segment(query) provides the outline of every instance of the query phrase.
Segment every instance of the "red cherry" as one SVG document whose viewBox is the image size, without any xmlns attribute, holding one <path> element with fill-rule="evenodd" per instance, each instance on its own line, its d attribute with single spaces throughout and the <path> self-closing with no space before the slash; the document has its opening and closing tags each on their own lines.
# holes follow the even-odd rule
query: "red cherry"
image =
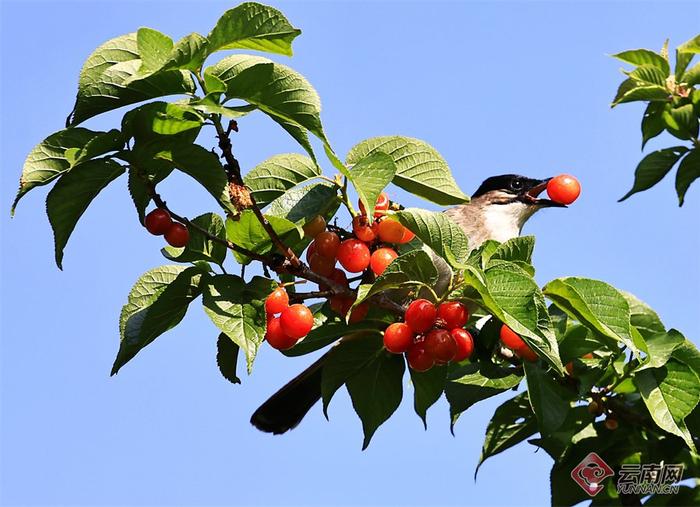
<svg viewBox="0 0 700 507">
<path fill-rule="evenodd" d="M 276 314 L 280 313 L 289 306 L 289 297 L 287 291 L 282 287 L 278 287 L 271 293 L 267 297 L 265 301 L 265 308 L 267 314 Z"/>
<path fill-rule="evenodd" d="M 428 370 L 433 367 L 435 361 L 432 355 L 428 353 L 423 342 L 422 341 L 413 344 L 409 349 L 407 353 L 407 358 L 409 366 L 414 370 L 418 372 L 423 372 Z"/>
<path fill-rule="evenodd" d="M 604 424 L 607 429 L 612 431 L 616 430 L 619 426 L 618 420 L 611 416 L 608 416 L 605 420 Z"/>
<path fill-rule="evenodd" d="M 387 243 L 399 243 L 402 239 L 404 235 L 404 226 L 396 220 L 385 218 L 379 222 L 377 229 L 377 233 L 381 241 Z"/>
<path fill-rule="evenodd" d="M 335 270 L 335 266 L 336 262 L 334 257 L 328 257 L 322 256 L 319 252 L 315 252 L 309 259 L 309 266 L 313 272 L 318 274 L 322 276 L 328 277 L 332 275 Z"/>
<path fill-rule="evenodd" d="M 405 323 L 417 334 L 422 333 L 433 327 L 435 323 L 437 315 L 437 311 L 433 303 L 425 299 L 417 299 L 410 304 L 407 309 L 405 315 Z"/>
<path fill-rule="evenodd" d="M 340 244 L 340 238 L 335 232 L 325 231 L 317 235 L 315 239 L 316 249 L 316 253 L 327 258 L 335 258 Z"/>
<path fill-rule="evenodd" d="M 372 227 L 368 222 L 368 219 L 363 215 L 358 215 L 353 218 L 352 226 L 354 235 L 360 240 L 369 243 L 373 242 L 376 238 L 376 235 Z"/>
<path fill-rule="evenodd" d="M 455 341 L 457 346 L 457 351 L 452 361 L 455 362 L 459 362 L 471 357 L 474 349 L 474 343 L 472 335 L 464 329 L 458 328 L 450 331 L 451 335 Z"/>
<path fill-rule="evenodd" d="M 348 323 L 352 324 L 360 322 L 364 320 L 368 313 L 370 308 L 369 303 L 363 302 L 356 306 L 352 311 L 348 319 Z"/>
<path fill-rule="evenodd" d="M 165 233 L 165 238 L 168 243 L 169 244 L 174 247 L 182 247 L 186 246 L 189 240 L 189 232 L 186 226 L 177 222 L 173 222 L 170 227 Z"/>
<path fill-rule="evenodd" d="M 152 235 L 164 235 L 172 225 L 172 220 L 168 211 L 160 208 L 156 208 L 146 215 L 144 222 L 146 228 Z"/>
<path fill-rule="evenodd" d="M 326 230 L 326 223 L 325 219 L 320 215 L 318 215 L 309 221 L 303 226 L 303 230 L 306 237 L 310 238 L 314 238 Z"/>
<path fill-rule="evenodd" d="M 344 271 L 336 267 L 333 272 L 328 276 L 331 280 L 340 285 L 347 287 L 348 285 L 348 281 L 347 276 Z M 324 284 L 319 284 L 319 289 L 324 291 L 329 290 L 329 287 Z"/>
<path fill-rule="evenodd" d="M 562 174 L 550 179 L 547 185 L 547 195 L 555 202 L 568 205 L 574 202 L 579 197 L 581 190 L 580 184 L 576 178 L 567 174 Z"/>
<path fill-rule="evenodd" d="M 355 299 L 349 296 L 336 295 L 329 298 L 329 303 L 332 310 L 336 313 L 342 316 L 345 316 L 352 305 Z"/>
<path fill-rule="evenodd" d="M 370 266 L 375 275 L 381 275 L 391 262 L 399 256 L 394 249 L 384 247 L 378 249 L 371 254 L 370 262 Z"/>
<path fill-rule="evenodd" d="M 438 319 L 444 321 L 446 329 L 451 330 L 457 328 L 462 328 L 468 320 L 469 314 L 467 307 L 460 302 L 456 301 L 442 302 L 438 307 L 437 313 Z"/>
<path fill-rule="evenodd" d="M 289 336 L 284 332 L 281 326 L 281 319 L 278 317 L 273 317 L 268 319 L 265 338 L 272 347 L 279 350 L 285 350 L 290 348 L 296 344 L 297 339 Z"/>
<path fill-rule="evenodd" d="M 306 256 L 307 264 L 310 260 L 310 259 L 316 251 L 316 246 L 315 241 L 312 241 L 309 245 L 306 251 Z"/>
<path fill-rule="evenodd" d="M 432 355 L 437 364 L 444 364 L 452 360 L 456 354 L 457 350 L 457 346 L 456 342 L 449 332 L 443 329 L 433 329 L 426 335 L 425 342 L 425 348 L 428 353 Z"/>
<path fill-rule="evenodd" d="M 385 192 L 381 192 L 376 201 L 375 205 L 374 218 L 379 217 L 385 215 L 384 211 L 388 210 L 390 202 L 388 196 Z M 362 200 L 358 200 L 358 206 L 362 215 L 367 215 L 366 209 L 361 201 Z"/>
<path fill-rule="evenodd" d="M 370 260 L 370 253 L 369 249 L 365 243 L 357 239 L 347 239 L 340 244 L 337 253 L 337 258 L 341 265 L 349 272 L 355 273 L 363 271 L 369 266 Z"/>
<path fill-rule="evenodd" d="M 514 332 L 508 327 L 504 324 L 501 328 L 500 333 L 500 338 L 503 344 L 507 347 L 515 351 L 527 346 L 520 336 Z"/>
<path fill-rule="evenodd" d="M 385 348 L 390 352 L 397 354 L 407 352 L 413 343 L 414 334 L 410 327 L 406 323 L 397 322 L 388 326 L 385 331 L 383 341 Z"/>
<path fill-rule="evenodd" d="M 533 362 L 537 361 L 538 357 L 536 353 L 529 347 L 529 346 L 525 345 L 519 349 L 515 350 L 515 354 L 522 359 L 529 362 Z"/>
<path fill-rule="evenodd" d="M 302 304 L 294 304 L 283 310 L 280 316 L 280 322 L 282 330 L 289 336 L 295 338 L 300 338 L 306 336 L 312 329 L 314 322 L 313 315 L 309 308 Z"/>
<path fill-rule="evenodd" d="M 403 234 L 400 240 L 395 243 L 402 244 L 404 244 L 409 242 L 413 240 L 415 238 L 415 234 L 411 231 L 408 228 L 404 227 Z"/>
</svg>

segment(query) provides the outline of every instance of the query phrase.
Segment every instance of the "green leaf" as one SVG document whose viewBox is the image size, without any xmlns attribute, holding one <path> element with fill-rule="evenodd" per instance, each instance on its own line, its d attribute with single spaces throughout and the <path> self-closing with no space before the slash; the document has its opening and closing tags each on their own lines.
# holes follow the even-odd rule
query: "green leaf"
<svg viewBox="0 0 700 507">
<path fill-rule="evenodd" d="M 658 69 L 666 76 L 668 76 L 670 72 L 670 67 L 668 62 L 664 57 L 657 53 L 647 49 L 636 49 L 625 51 L 612 55 L 615 58 L 624 62 L 638 66 L 649 65 Z"/>
<path fill-rule="evenodd" d="M 693 149 L 687 156 L 682 159 L 676 175 L 675 186 L 679 200 L 679 206 L 682 206 L 684 202 L 686 193 L 693 182 L 700 177 L 700 151 L 697 149 Z"/>
<path fill-rule="evenodd" d="M 665 87 L 668 74 L 663 72 L 662 70 L 652 65 L 641 65 L 629 73 L 625 73 L 633 80 L 643 85 L 657 85 L 663 87 Z"/>
<path fill-rule="evenodd" d="M 624 103 L 639 101 L 662 102 L 669 102 L 670 92 L 664 87 L 656 85 L 647 85 L 645 86 L 638 86 L 627 91 L 622 97 L 618 98 L 612 103 L 612 107 Z"/>
<path fill-rule="evenodd" d="M 424 243 L 438 255 L 454 266 L 459 265 L 467 259 L 469 252 L 468 240 L 462 229 L 443 213 L 429 211 L 417 208 L 409 208 L 391 215 L 390 219 L 396 219 L 415 234 Z"/>
<path fill-rule="evenodd" d="M 222 375 L 225 379 L 234 384 L 240 384 L 241 381 L 236 372 L 237 368 L 237 360 L 240 347 L 230 338 L 224 333 L 220 333 L 217 342 L 217 357 L 216 355 L 217 364 Z"/>
<path fill-rule="evenodd" d="M 620 100 L 624 97 L 624 95 L 633 89 L 639 87 L 640 85 L 638 82 L 630 78 L 628 78 L 621 82 L 621 83 L 618 87 L 616 94 L 612 102 L 613 106 Z"/>
<path fill-rule="evenodd" d="M 209 54 L 219 50 L 230 49 L 249 49 L 285 55 L 292 56 L 292 41 L 301 34 L 301 30 L 294 28 L 280 11 L 271 7 L 252 2 L 245 2 L 236 7 L 225 12 L 207 38 L 210 40 Z"/>
<path fill-rule="evenodd" d="M 274 156 L 259 164 L 245 175 L 244 182 L 251 190 L 253 196 L 258 204 L 263 207 L 282 195 L 288 190 L 298 185 L 321 175 L 320 169 L 313 160 L 305 156 L 297 154 L 285 154 Z"/>
<path fill-rule="evenodd" d="M 137 34 L 131 33 L 110 40 L 99 47 L 88 57 L 81 71 L 75 105 L 67 121 L 68 126 L 75 125 L 98 114 L 130 104 L 168 95 L 194 93 L 195 85 L 189 73 L 178 70 L 163 72 L 141 79 L 130 82 L 131 78 L 138 73 L 142 63 L 138 53 Z"/>
<path fill-rule="evenodd" d="M 217 275 L 207 278 L 203 291 L 203 303 L 205 311 L 215 325 L 244 351 L 246 358 L 248 374 L 252 371 L 252 366 L 259 347 L 264 338 L 266 327 L 266 316 L 264 306 L 264 300 L 274 289 L 276 285 L 274 281 L 257 276 L 247 283 L 240 277 L 233 275 Z"/>
<path fill-rule="evenodd" d="M 205 120 L 198 111 L 189 105 L 156 101 L 144 105 L 127 112 L 124 116 L 122 122 L 122 130 L 127 137 L 133 137 L 139 142 L 151 140 L 163 135 L 175 135 L 187 131 L 200 128 Z"/>
<path fill-rule="evenodd" d="M 447 366 L 436 365 L 427 371 L 420 372 L 410 369 L 411 380 L 414 390 L 414 409 L 416 413 L 421 419 L 424 425 L 427 430 L 427 422 L 426 418 L 427 410 L 435 403 L 436 403 L 443 393 L 447 382 L 447 374 L 448 370 Z"/>
<path fill-rule="evenodd" d="M 226 97 L 241 99 L 256 106 L 262 111 L 275 118 L 301 126 L 321 139 L 325 140 L 320 117 L 321 104 L 317 92 L 306 79 L 291 68 L 262 57 L 238 54 L 225 58 L 213 66 L 206 68 L 205 75 L 214 75 L 226 84 Z"/>
<path fill-rule="evenodd" d="M 189 227 L 190 238 L 186 246 L 182 248 L 172 247 L 170 246 L 163 248 L 162 252 L 165 257 L 171 260 L 179 262 L 191 262 L 202 260 L 214 263 L 218 265 L 222 265 L 226 255 L 227 248 L 224 244 L 213 241 L 203 234 L 196 228 Z M 206 213 L 191 220 L 191 222 L 207 231 L 212 236 L 225 240 L 226 236 L 225 228 L 223 219 L 219 215 L 212 213 Z"/>
<path fill-rule="evenodd" d="M 630 333 L 630 306 L 623 294 L 613 287 L 601 281 L 574 277 L 554 279 L 546 285 L 543 290 L 545 295 L 570 316 L 606 337 L 622 342 L 636 353 L 638 349 Z"/>
<path fill-rule="evenodd" d="M 247 104 L 240 106 L 224 106 L 218 102 L 218 97 L 219 93 L 209 94 L 200 99 L 193 99 L 187 104 L 196 110 L 208 114 L 219 114 L 226 118 L 237 119 L 242 117 L 257 109 L 256 106 Z"/>
<path fill-rule="evenodd" d="M 364 435 L 363 450 L 367 448 L 374 433 L 395 411 L 398 407 L 403 396 L 402 381 L 405 368 L 403 356 L 381 350 L 358 372 L 347 379 L 346 386 L 351 398 L 354 409 L 362 421 Z M 381 344 L 381 338 L 375 337 L 374 340 Z"/>
<path fill-rule="evenodd" d="M 700 52 L 698 48 L 700 48 L 700 34 L 682 44 L 676 49 L 676 58 L 675 75 L 677 83 L 683 81 L 682 77 L 687 67 L 696 53 Z"/>
<path fill-rule="evenodd" d="M 141 27 L 137 32 L 137 48 L 139 56 L 141 59 L 142 69 L 149 70 L 155 70 L 161 67 L 170 54 L 174 44 L 171 38 L 157 30 L 145 27 Z"/>
<path fill-rule="evenodd" d="M 381 152 L 374 152 L 356 163 L 348 173 L 348 177 L 357 191 L 359 197 L 365 208 L 367 216 L 371 217 L 374 216 L 374 209 L 377 199 L 386 186 L 392 181 L 397 169 L 391 157 Z"/>
<path fill-rule="evenodd" d="M 155 155 L 155 158 L 169 161 L 179 170 L 190 176 L 203 186 L 219 203 L 224 209 L 235 212 L 229 196 L 228 187 L 228 180 L 224 169 L 219 160 L 218 156 L 200 145 L 178 143 L 176 138 L 163 145 L 163 149 Z"/>
<path fill-rule="evenodd" d="M 236 245 L 261 254 L 269 252 L 273 247 L 272 240 L 252 210 L 246 209 L 241 212 L 237 219 L 227 218 L 226 223 L 226 232 L 228 240 Z M 265 215 L 273 230 L 284 240 L 297 241 L 303 237 L 303 230 L 294 223 L 284 218 L 272 215 Z M 246 264 L 251 261 L 242 254 L 233 252 L 240 263 Z"/>
<path fill-rule="evenodd" d="M 401 255 L 389 264 L 384 272 L 376 278 L 373 284 L 361 284 L 358 288 L 356 305 L 373 296 L 393 289 L 413 287 L 420 285 L 434 286 L 438 279 L 438 273 L 429 254 L 422 250 L 413 250 Z"/>
<path fill-rule="evenodd" d="M 633 379 L 653 419 L 660 428 L 682 438 L 691 450 L 695 451 L 695 445 L 683 419 L 691 413 L 700 400 L 700 377 L 688 366 L 671 358 L 664 367 L 643 370 L 635 374 Z"/>
<path fill-rule="evenodd" d="M 535 236 L 521 236 L 510 239 L 503 243 L 498 245 L 495 251 L 489 257 L 488 261 L 499 260 L 503 260 L 513 262 L 531 263 L 535 240 Z"/>
<path fill-rule="evenodd" d="M 651 334 L 664 333 L 666 330 L 657 313 L 645 303 L 626 291 L 620 291 L 627 301 L 630 309 L 630 323 L 637 328 L 645 337 Z"/>
<path fill-rule="evenodd" d="M 535 363 L 526 362 L 524 364 L 530 403 L 539 423 L 539 430 L 542 435 L 546 436 L 558 430 L 564 422 L 570 409 L 570 401 L 575 395 L 557 382 L 554 378 Z"/>
<path fill-rule="evenodd" d="M 388 154 L 393 160 L 397 168 L 393 183 L 405 190 L 425 199 L 440 205 L 451 205 L 464 203 L 469 201 L 469 197 L 460 190 L 452 175 L 451 171 L 447 163 L 435 149 L 424 141 L 408 137 L 398 136 L 384 136 L 367 139 L 358 144 L 351 149 L 346 158 L 346 163 L 351 165 L 376 152 L 382 152 Z"/>
<path fill-rule="evenodd" d="M 25 160 L 20 179 L 20 186 L 12 206 L 12 215 L 17 204 L 24 195 L 35 187 L 45 185 L 67 172 L 74 165 L 84 158 L 91 158 L 119 148 L 115 143 L 104 142 L 108 139 L 114 140 L 118 131 L 102 132 L 97 132 L 82 128 L 70 128 L 56 132 L 34 147 Z"/>
<path fill-rule="evenodd" d="M 46 205 L 47 214 L 54 233 L 55 247 L 55 259 L 58 267 L 62 270 L 63 251 L 71 234 L 80 218 L 92 201 L 99 193 L 105 187 L 125 171 L 124 167 L 109 159 L 102 159 L 85 162 L 61 177 L 58 182 L 47 196 Z"/>
<path fill-rule="evenodd" d="M 178 41 L 171 50 L 170 54 L 163 64 L 160 70 L 171 70 L 180 69 L 194 71 L 200 69 L 207 53 L 209 42 L 205 37 L 197 33 L 191 33 Z"/>
<path fill-rule="evenodd" d="M 649 189 L 663 179 L 663 178 L 671 169 L 682 155 L 689 150 L 683 146 L 678 146 L 655 151 L 646 156 L 638 165 L 635 171 L 635 180 L 632 189 L 617 202 L 623 201 L 634 194 Z"/>
<path fill-rule="evenodd" d="M 647 353 L 647 360 L 635 371 L 641 371 L 650 368 L 656 368 L 664 366 L 672 356 L 675 350 L 685 343 L 685 337 L 675 330 L 671 329 L 668 333 L 664 332 L 651 335 L 646 337 Z"/>
<path fill-rule="evenodd" d="M 139 221 L 143 224 L 145 217 L 145 211 L 151 200 L 150 189 L 148 185 L 144 182 L 144 178 L 156 185 L 170 175 L 174 168 L 171 163 L 163 160 L 151 160 L 144 165 L 139 167 L 130 166 L 128 176 L 128 189 L 137 211 L 139 217 Z"/>
<path fill-rule="evenodd" d="M 445 391 L 446 396 L 450 406 L 451 423 L 453 427 L 460 414 L 477 402 L 518 386 L 522 378 L 522 373 L 514 368 L 501 367 L 490 363 L 482 362 L 451 367 Z"/>
<path fill-rule="evenodd" d="M 510 448 L 528 438 L 537 432 L 537 424 L 528 398 L 527 393 L 521 393 L 500 405 L 495 411 L 486 429 L 486 434 L 480 458 L 475 471 L 475 479 L 481 465 L 485 460 Z"/>
<path fill-rule="evenodd" d="M 574 325 L 567 330 L 559 344 L 559 349 L 562 362 L 566 363 L 577 360 L 586 354 L 596 351 L 600 352 L 610 347 L 609 339 L 602 338 L 586 327 L 582 325 Z M 616 341 L 611 342 L 617 352 Z"/>
<path fill-rule="evenodd" d="M 700 84 L 700 62 L 686 72 L 683 77 L 682 82 L 686 84 L 689 87 L 693 87 Z"/>
<path fill-rule="evenodd" d="M 642 150 L 648 141 L 662 133 L 665 129 L 665 125 L 662 116 L 665 105 L 658 102 L 650 102 L 647 107 L 643 116 L 641 125 L 642 137 Z"/>
<path fill-rule="evenodd" d="M 115 374 L 142 349 L 160 335 L 177 325 L 185 315 L 188 306 L 201 292 L 199 285 L 202 273 L 198 268 L 166 265 L 155 268 L 142 275 L 134 285 L 120 314 L 120 348 L 110 374 Z"/>
<path fill-rule="evenodd" d="M 673 108 L 667 108 L 663 111 L 662 116 L 666 128 L 671 134 L 680 139 L 685 140 L 691 139 L 698 136 L 698 118 L 695 112 L 693 104 L 686 104 L 682 106 Z"/>
</svg>

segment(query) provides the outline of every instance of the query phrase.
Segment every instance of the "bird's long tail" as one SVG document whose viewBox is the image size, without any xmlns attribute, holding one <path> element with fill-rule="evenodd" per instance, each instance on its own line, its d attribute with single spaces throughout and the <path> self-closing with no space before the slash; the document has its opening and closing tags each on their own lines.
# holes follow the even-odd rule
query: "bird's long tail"
<svg viewBox="0 0 700 507">
<path fill-rule="evenodd" d="M 250 422 L 260 431 L 276 434 L 282 434 L 296 427 L 312 407 L 321 397 L 321 388 L 322 370 L 328 354 L 326 353 L 301 373 L 276 392 L 253 413 Z"/>
</svg>

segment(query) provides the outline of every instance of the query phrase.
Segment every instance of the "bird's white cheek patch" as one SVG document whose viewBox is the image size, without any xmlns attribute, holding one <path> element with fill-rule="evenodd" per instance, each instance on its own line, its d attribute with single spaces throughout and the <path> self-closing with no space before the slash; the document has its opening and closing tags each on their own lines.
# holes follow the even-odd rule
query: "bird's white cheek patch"
<svg viewBox="0 0 700 507">
<path fill-rule="evenodd" d="M 485 210 L 484 215 L 484 224 L 488 232 L 488 237 L 500 242 L 504 242 L 520 235 L 520 232 L 525 222 L 536 210 L 531 207 L 519 202 L 514 203 L 488 206 Z"/>
</svg>

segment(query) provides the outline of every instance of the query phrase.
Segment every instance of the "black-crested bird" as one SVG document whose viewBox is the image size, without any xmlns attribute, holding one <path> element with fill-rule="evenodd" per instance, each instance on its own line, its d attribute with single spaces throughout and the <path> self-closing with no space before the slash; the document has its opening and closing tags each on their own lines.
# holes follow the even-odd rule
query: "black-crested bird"
<svg viewBox="0 0 700 507">
<path fill-rule="evenodd" d="M 522 228 L 528 219 L 538 210 L 548 207 L 565 207 L 564 205 L 539 197 L 550 178 L 540 180 L 512 174 L 489 177 L 481 185 L 473 195 L 469 203 L 448 209 L 445 213 L 464 230 L 469 239 L 469 248 L 476 248 L 489 238 L 503 242 L 520 235 Z M 274 394 L 252 414 L 251 423 L 261 431 L 276 434 L 281 434 L 296 427 L 311 408 L 321 397 L 321 385 L 323 366 L 327 357 L 326 353 Z M 442 259 L 434 257 L 438 270 L 441 275 L 437 287 L 437 293 L 442 285 L 446 287 L 452 272 Z"/>
</svg>

